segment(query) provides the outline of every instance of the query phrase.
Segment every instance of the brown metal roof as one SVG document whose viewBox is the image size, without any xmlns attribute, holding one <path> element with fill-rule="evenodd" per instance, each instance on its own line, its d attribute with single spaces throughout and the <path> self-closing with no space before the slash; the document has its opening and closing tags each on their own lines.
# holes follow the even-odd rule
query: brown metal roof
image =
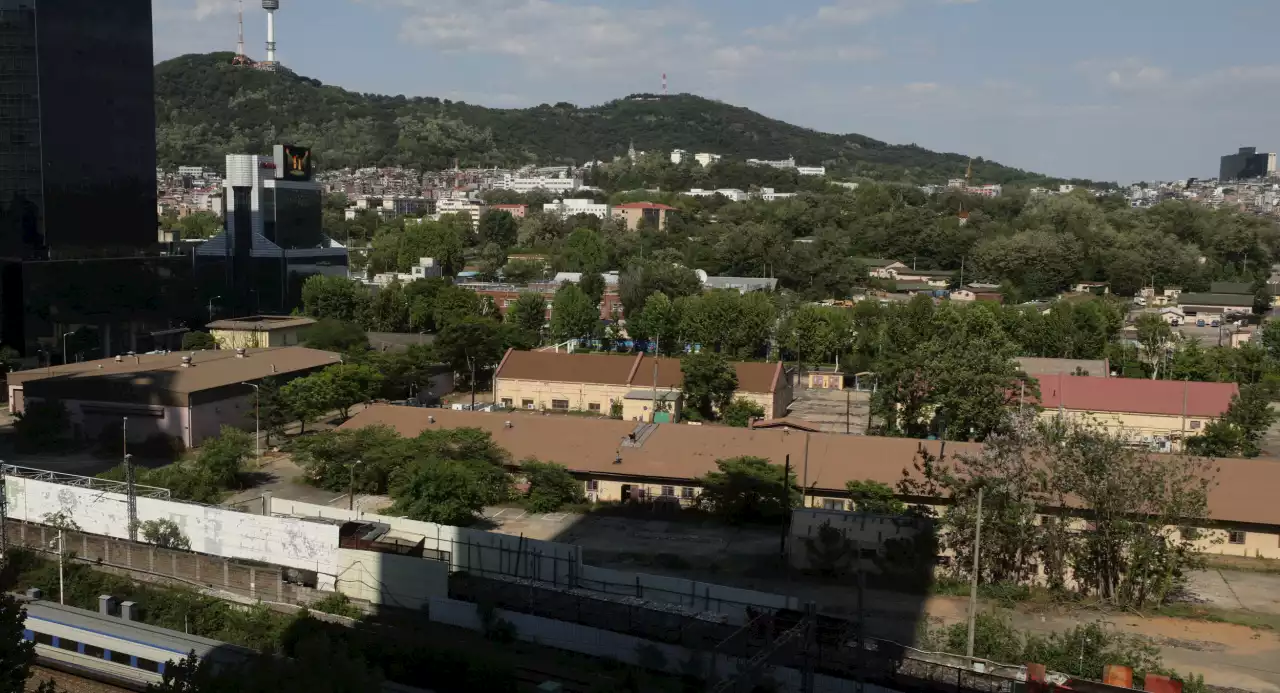
<svg viewBox="0 0 1280 693">
<path fill-rule="evenodd" d="M 170 392 L 189 393 L 250 381 L 260 380 L 275 375 L 312 369 L 338 363 L 341 357 L 336 353 L 301 347 L 247 349 L 245 358 L 239 358 L 235 350 L 211 350 L 123 356 L 120 361 L 110 358 L 10 373 L 8 379 L 10 386 L 35 381 L 55 379 L 64 384 L 69 382 L 128 378 L 132 387 L 149 387 Z M 183 367 L 182 360 L 186 355 L 192 358 L 191 367 Z"/>
<path fill-rule="evenodd" d="M 209 323 L 206 328 L 213 330 L 266 331 L 311 326 L 317 322 L 309 317 L 264 315 L 232 319 L 220 320 Z"/>
<path fill-rule="evenodd" d="M 849 480 L 874 480 L 894 486 L 914 463 L 920 447 L 936 455 L 941 445 L 936 441 L 759 429 L 662 424 L 638 447 L 623 447 L 620 442 L 637 428 L 635 422 L 513 412 L 503 413 L 471 412 L 374 404 L 343 424 L 344 429 L 386 424 L 405 436 L 414 436 L 430 428 L 476 428 L 485 431 L 517 461 L 530 457 L 562 464 L 577 473 L 688 481 L 716 469 L 715 460 L 746 455 L 765 457 L 780 465 L 789 454 L 798 479 L 809 489 L 841 491 Z M 1280 487 L 1280 459 L 1215 459 L 1217 484 L 1209 496 L 1209 516 L 1219 521 L 1280 526 L 1280 504 L 1275 503 L 1274 490 Z M 947 442 L 947 456 L 981 453 L 981 444 Z"/>
<path fill-rule="evenodd" d="M 1038 380 L 1042 407 L 1048 410 L 1060 408 L 1077 411 L 1130 413 L 1216 418 L 1224 413 L 1239 390 L 1238 384 L 1188 381 L 1151 380 L 1142 378 L 1100 378 L 1057 374 L 1041 376 Z"/>
<path fill-rule="evenodd" d="M 506 379 L 554 382 L 626 385 L 637 388 L 653 387 L 654 383 L 654 365 L 657 364 L 657 388 L 680 388 L 684 380 L 679 359 L 647 356 L 642 354 L 628 355 L 565 353 L 538 351 L 520 351 L 510 350 L 500 365 L 496 377 Z M 748 393 L 773 393 L 780 382 L 782 367 L 780 362 L 733 362 L 739 383 L 738 391 Z"/>
</svg>

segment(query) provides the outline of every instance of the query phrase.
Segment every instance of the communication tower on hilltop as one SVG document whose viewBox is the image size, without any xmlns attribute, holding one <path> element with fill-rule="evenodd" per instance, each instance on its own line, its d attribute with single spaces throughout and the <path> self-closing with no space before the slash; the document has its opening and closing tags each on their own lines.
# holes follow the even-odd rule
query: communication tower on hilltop
<svg viewBox="0 0 1280 693">
<path fill-rule="evenodd" d="M 232 61 L 232 65 L 252 66 L 255 64 L 253 60 L 247 57 L 245 53 L 243 13 L 243 0 L 240 3 L 238 19 L 238 38 L 236 54 Z"/>
<path fill-rule="evenodd" d="M 267 14 L 266 60 L 259 66 L 265 69 L 274 69 L 278 64 L 276 57 L 275 27 L 274 16 L 275 11 L 279 9 L 280 5 L 279 0 L 262 0 L 262 6 Z"/>
</svg>

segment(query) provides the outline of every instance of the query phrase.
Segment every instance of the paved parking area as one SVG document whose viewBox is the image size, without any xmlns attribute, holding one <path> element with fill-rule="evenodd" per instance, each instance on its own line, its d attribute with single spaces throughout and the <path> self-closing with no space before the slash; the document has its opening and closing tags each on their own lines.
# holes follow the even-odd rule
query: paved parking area
<svg viewBox="0 0 1280 693">
<path fill-rule="evenodd" d="M 578 522 L 583 516 L 576 514 L 558 512 L 550 513 L 531 513 L 523 509 L 494 507 L 485 509 L 483 513 L 484 518 L 493 525 L 491 531 L 513 535 L 522 535 L 532 539 L 547 540 L 554 540 L 563 535 L 567 529 Z"/>
</svg>

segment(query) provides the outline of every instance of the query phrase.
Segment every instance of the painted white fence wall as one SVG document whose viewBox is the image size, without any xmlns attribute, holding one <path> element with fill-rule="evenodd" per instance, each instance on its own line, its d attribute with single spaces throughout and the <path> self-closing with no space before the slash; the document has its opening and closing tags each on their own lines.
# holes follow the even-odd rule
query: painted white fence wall
<svg viewBox="0 0 1280 693">
<path fill-rule="evenodd" d="M 425 608 L 432 598 L 444 598 L 448 596 L 448 583 L 449 565 L 443 562 L 355 549 L 338 549 L 338 561 L 337 590 L 347 596 L 393 607 L 416 610 Z"/>
<path fill-rule="evenodd" d="M 498 609 L 494 615 L 513 624 L 519 639 L 597 657 L 609 658 L 642 667 L 660 669 L 672 674 L 683 674 L 690 662 L 696 662 L 704 675 L 711 664 L 710 655 L 674 645 L 654 642 L 633 636 L 535 616 Z M 431 599 L 430 620 L 476 631 L 484 630 L 475 604 L 447 599 Z M 814 690 L 818 693 L 895 693 L 889 689 L 865 683 L 860 689 L 856 682 L 820 675 L 814 676 Z M 785 667 L 772 667 L 770 673 L 783 691 L 801 691 L 801 672 Z M 737 660 L 724 655 L 716 655 L 714 667 L 715 676 L 722 678 L 737 670 Z"/>
<path fill-rule="evenodd" d="M 525 577 L 560 585 L 570 585 L 603 593 L 636 597 L 652 601 L 679 604 L 692 609 L 724 613 L 736 624 L 746 623 L 746 606 L 801 609 L 800 601 L 792 597 L 670 577 L 600 568 L 582 564 L 580 547 L 561 543 L 524 539 L 517 536 L 410 520 L 402 518 L 273 498 L 270 505 L 272 514 L 305 517 L 319 517 L 387 523 L 395 532 L 426 538 L 425 548 L 451 552 L 452 570 Z"/>
<path fill-rule="evenodd" d="M 395 534 L 425 539 L 424 549 L 449 552 L 451 570 L 486 574 L 519 576 L 561 585 L 569 585 L 581 567 L 580 548 L 573 545 L 528 539 L 510 535 L 381 515 L 362 511 L 352 511 L 272 497 L 270 505 L 272 514 L 299 517 L 318 517 L 386 523 L 390 526 Z"/>
<path fill-rule="evenodd" d="M 139 497 L 137 501 L 138 522 L 162 519 L 173 521 L 188 539 L 192 551 L 223 557 L 244 559 L 314 571 L 319 575 L 318 588 L 333 590 L 337 566 L 339 526 L 290 518 L 255 515 L 216 507 Z M 8 475 L 5 480 L 9 517 L 48 525 L 48 515 L 66 513 L 83 532 L 123 539 L 129 539 L 126 495 Z"/>
</svg>

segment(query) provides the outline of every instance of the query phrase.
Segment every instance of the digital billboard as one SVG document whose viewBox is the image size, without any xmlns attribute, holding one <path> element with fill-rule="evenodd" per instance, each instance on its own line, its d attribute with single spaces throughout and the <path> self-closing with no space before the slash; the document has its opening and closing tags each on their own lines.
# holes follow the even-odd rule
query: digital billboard
<svg viewBox="0 0 1280 693">
<path fill-rule="evenodd" d="M 309 148 L 292 145 L 275 145 L 274 149 L 275 169 L 275 177 L 278 179 L 294 181 L 310 181 L 312 177 L 312 156 Z"/>
</svg>

